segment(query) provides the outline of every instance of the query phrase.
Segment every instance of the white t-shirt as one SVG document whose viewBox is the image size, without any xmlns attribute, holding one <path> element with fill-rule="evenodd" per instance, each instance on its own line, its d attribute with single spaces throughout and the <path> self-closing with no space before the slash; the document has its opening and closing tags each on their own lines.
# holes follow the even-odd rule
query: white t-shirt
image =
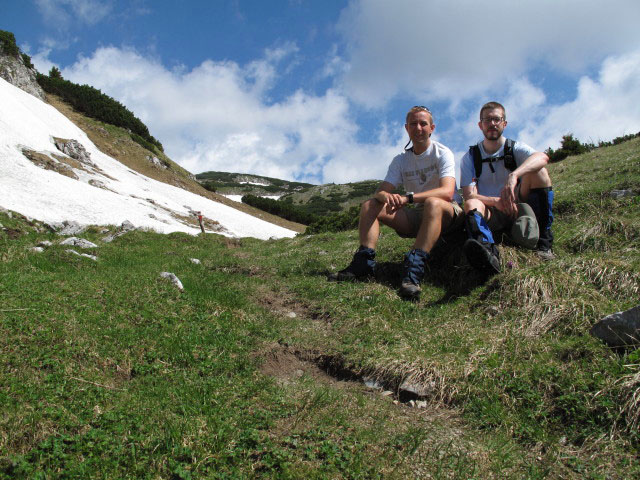
<svg viewBox="0 0 640 480">
<path fill-rule="evenodd" d="M 455 163 L 453 154 L 450 149 L 438 142 L 432 140 L 426 151 L 419 155 L 414 154 L 413 151 L 406 151 L 393 158 L 384 181 L 390 183 L 396 187 L 402 184 L 406 192 L 418 193 L 440 187 L 439 179 L 445 177 L 455 177 Z"/>
<path fill-rule="evenodd" d="M 493 173 L 488 163 L 483 163 L 482 167 L 482 171 L 476 185 L 478 194 L 490 197 L 498 197 L 506 182 L 508 176 L 511 172 L 504 166 L 504 161 L 497 161 L 491 163 L 495 170 Z M 461 161 L 461 187 L 470 186 L 476 177 L 475 168 L 472 156 L 467 152 L 463 157 Z M 513 153 L 516 164 L 518 167 L 530 156 L 537 151 L 523 142 L 514 142 L 513 149 Z M 482 159 L 500 157 L 504 155 L 504 143 L 497 152 L 490 155 L 486 153 L 483 147 L 482 140 L 478 144 Z"/>
</svg>

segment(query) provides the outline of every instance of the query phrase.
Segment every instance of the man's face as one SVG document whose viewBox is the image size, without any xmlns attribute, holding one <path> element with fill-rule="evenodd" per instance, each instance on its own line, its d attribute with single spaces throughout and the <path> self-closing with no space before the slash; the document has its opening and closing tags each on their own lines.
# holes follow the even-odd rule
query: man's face
<svg viewBox="0 0 640 480">
<path fill-rule="evenodd" d="M 425 111 L 418 111 L 410 114 L 406 125 L 405 126 L 407 132 L 414 146 L 420 145 L 427 146 L 429 139 L 435 128 L 435 124 L 432 124 L 430 115 Z"/>
<path fill-rule="evenodd" d="M 499 108 L 494 109 L 487 109 L 482 112 L 482 117 L 478 125 L 487 140 L 496 140 L 500 138 L 508 122 L 504 118 L 504 112 Z"/>
</svg>

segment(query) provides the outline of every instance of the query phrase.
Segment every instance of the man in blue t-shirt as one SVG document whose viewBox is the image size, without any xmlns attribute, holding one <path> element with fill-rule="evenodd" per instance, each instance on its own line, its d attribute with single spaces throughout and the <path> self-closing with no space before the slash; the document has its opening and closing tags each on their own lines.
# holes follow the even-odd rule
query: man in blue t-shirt
<svg viewBox="0 0 640 480">
<path fill-rule="evenodd" d="M 380 231 L 380 223 L 387 225 L 404 237 L 415 237 L 413 248 L 405 256 L 403 278 L 399 294 L 404 298 L 418 300 L 421 291 L 420 282 L 424 276 L 425 264 L 429 257 L 429 253 L 443 232 L 463 227 L 464 219 L 462 208 L 453 200 L 456 186 L 454 156 L 447 147 L 430 139 L 435 127 L 431 113 L 425 106 L 415 106 L 407 113 L 405 127 L 413 146 L 395 157 L 391 163 L 385 178 L 376 191 L 373 197 L 362 204 L 359 223 L 359 234 L 360 246 L 348 267 L 329 276 L 330 280 L 344 281 L 375 277 L 375 251 Z M 400 184 L 405 188 L 406 194 L 392 193 Z M 414 202 L 417 208 L 404 208 Z"/>
<path fill-rule="evenodd" d="M 481 108 L 479 126 L 485 138 L 466 153 L 461 162 L 461 185 L 463 193 L 467 227 L 470 235 L 464 246 L 464 252 L 472 266 L 490 273 L 500 272 L 499 254 L 492 235 L 498 231 L 513 229 L 514 223 L 524 216 L 530 216 L 538 233 L 529 246 L 535 248 L 543 259 L 553 258 L 552 249 L 553 236 L 551 232 L 553 193 L 551 181 L 546 166 L 549 160 L 548 156 L 521 142 L 514 142 L 503 137 L 503 132 L 507 124 L 505 108 L 497 102 L 489 102 Z M 532 238 L 524 238 L 521 244 L 526 245 Z"/>
</svg>

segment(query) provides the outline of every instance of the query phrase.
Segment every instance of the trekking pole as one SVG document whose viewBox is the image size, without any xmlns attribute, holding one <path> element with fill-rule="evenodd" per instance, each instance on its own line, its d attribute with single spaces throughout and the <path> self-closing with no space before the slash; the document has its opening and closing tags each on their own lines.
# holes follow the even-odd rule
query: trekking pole
<svg viewBox="0 0 640 480">
<path fill-rule="evenodd" d="M 203 223 L 203 216 L 201 212 L 197 212 L 199 224 L 202 232 L 204 235 L 205 231 Z"/>
</svg>

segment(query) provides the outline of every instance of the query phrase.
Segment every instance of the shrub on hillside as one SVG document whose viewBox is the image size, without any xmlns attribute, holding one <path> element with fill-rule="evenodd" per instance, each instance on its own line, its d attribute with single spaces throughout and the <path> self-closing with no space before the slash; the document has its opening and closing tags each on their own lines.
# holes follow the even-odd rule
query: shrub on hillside
<svg viewBox="0 0 640 480">
<path fill-rule="evenodd" d="M 316 217 L 290 203 L 251 195 L 246 195 L 241 198 L 242 202 L 255 207 L 266 212 L 273 214 L 285 219 L 307 225 L 315 221 Z"/>
<path fill-rule="evenodd" d="M 76 110 L 98 120 L 129 130 L 134 141 L 153 152 L 155 147 L 163 151 L 162 144 L 151 135 L 146 125 L 129 110 L 113 98 L 88 85 L 78 85 L 62 78 L 58 69 L 53 67 L 48 76 L 38 73 L 37 78 L 38 82 L 45 91 L 59 96 Z"/>
<path fill-rule="evenodd" d="M 0 30 L 0 50 L 7 55 L 15 57 L 19 57 L 18 56 L 20 52 L 16 42 L 14 34 L 8 31 Z"/>
<path fill-rule="evenodd" d="M 323 216 L 318 218 L 307 227 L 305 234 L 315 234 L 329 232 L 336 232 L 356 229 L 358 226 L 360 207 L 361 206 L 355 205 L 346 210 L 341 212 Z"/>
</svg>

